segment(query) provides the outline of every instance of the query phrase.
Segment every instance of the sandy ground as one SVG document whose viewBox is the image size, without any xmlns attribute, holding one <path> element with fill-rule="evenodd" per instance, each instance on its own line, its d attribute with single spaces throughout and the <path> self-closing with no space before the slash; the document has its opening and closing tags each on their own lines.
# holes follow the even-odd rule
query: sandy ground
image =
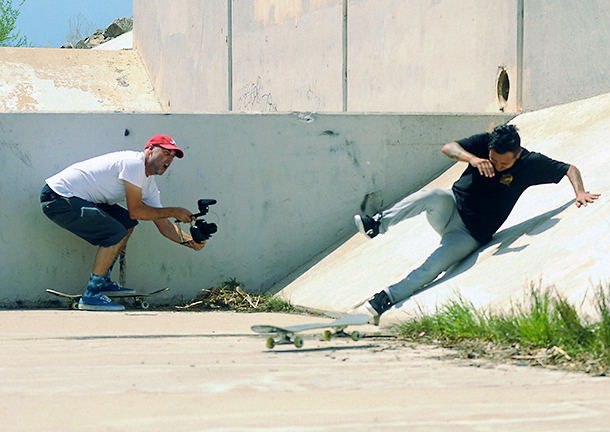
<svg viewBox="0 0 610 432">
<path fill-rule="evenodd" d="M 358 327 L 365 335 L 358 343 L 348 339 L 321 340 L 321 330 L 305 334 L 305 344 L 300 350 L 289 344 L 267 350 L 264 339 L 249 330 L 253 324 L 293 325 L 326 320 L 305 316 L 266 314 L 142 312 L 98 313 L 71 311 L 40 310 L 34 311 L 0 311 L 0 431 L 286 431 L 389 430 L 432 431 L 536 431 L 610 430 L 610 380 L 577 373 L 566 373 L 535 368 L 479 363 L 479 367 L 469 366 L 468 361 L 443 359 L 449 352 L 439 348 L 406 344 L 389 337 L 390 330 L 367 325 Z"/>
</svg>

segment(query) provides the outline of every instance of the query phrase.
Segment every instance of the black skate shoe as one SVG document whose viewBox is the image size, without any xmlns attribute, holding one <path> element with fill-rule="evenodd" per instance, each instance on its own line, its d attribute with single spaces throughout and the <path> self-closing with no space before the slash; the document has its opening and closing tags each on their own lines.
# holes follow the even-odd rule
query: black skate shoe
<svg viewBox="0 0 610 432">
<path fill-rule="evenodd" d="M 373 217 L 368 216 L 361 216 L 357 214 L 354 216 L 354 220 L 355 224 L 359 231 L 361 233 L 372 239 L 379 234 L 379 226 L 380 224 L 379 219 L 381 218 L 379 214 L 374 215 Z"/>
<path fill-rule="evenodd" d="M 393 305 L 389 298 L 388 294 L 384 291 L 381 291 L 373 296 L 372 298 L 365 302 L 363 306 L 366 311 L 370 314 L 372 318 L 370 323 L 375 325 L 379 325 L 380 317 L 383 313 L 390 309 Z"/>
</svg>

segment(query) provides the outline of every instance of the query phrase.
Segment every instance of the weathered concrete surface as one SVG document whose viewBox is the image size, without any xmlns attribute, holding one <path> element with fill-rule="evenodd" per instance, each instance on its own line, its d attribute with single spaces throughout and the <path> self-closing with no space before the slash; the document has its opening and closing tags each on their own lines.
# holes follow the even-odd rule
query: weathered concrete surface
<svg viewBox="0 0 610 432">
<path fill-rule="evenodd" d="M 134 21 L 133 44 L 141 56 L 165 110 L 177 112 L 216 112 L 229 111 L 231 86 L 230 74 L 232 58 L 229 49 L 231 42 L 229 31 L 228 0 L 220 0 L 203 2 L 198 0 L 185 0 L 169 4 L 163 0 L 133 1 L 133 17 Z"/>
<path fill-rule="evenodd" d="M 576 166 L 581 170 L 586 188 L 591 192 L 603 194 L 598 201 L 586 207 L 575 208 L 573 189 L 566 177 L 557 185 L 536 186 L 526 191 L 508 219 L 490 242 L 451 270 L 430 289 L 401 304 L 384 315 L 383 320 L 400 320 L 424 310 L 429 312 L 458 293 L 478 307 L 508 307 L 513 302 L 519 302 L 531 284 L 555 288 L 585 312 L 593 313 L 593 290 L 599 284 L 607 284 L 610 280 L 608 261 L 610 254 L 610 203 L 610 178 L 608 174 L 610 131 L 610 94 L 520 116 L 511 121 L 520 127 L 523 146 Z M 393 226 L 388 233 L 371 241 L 357 234 L 308 270 L 297 274 L 280 295 L 295 304 L 324 310 L 344 312 L 360 301 L 407 276 L 412 269 L 420 265 L 438 245 L 439 237 L 427 223 L 424 215 Z M 447 188 L 458 178 L 465 166 L 455 166 L 429 185 Z"/>
<path fill-rule="evenodd" d="M 161 111 L 161 106 L 137 52 L 128 50 L 119 51 L 31 48 L 9 48 L 1 47 L 0 52 L 0 74 L 3 78 L 0 88 L 0 111 Z"/>
<path fill-rule="evenodd" d="M 157 313 L 153 312 L 93 313 L 48 310 L 44 311 L 0 311 L 0 430 L 13 432 L 38 431 L 232 431 L 352 431 L 376 430 L 391 431 L 500 431 L 533 430 L 540 431 L 607 430 L 607 420 L 610 415 L 610 379 L 524 367 L 477 363 L 478 367 L 467 367 L 472 361 L 439 359 L 449 353 L 438 348 L 407 345 L 385 338 L 364 337 L 361 341 L 341 340 L 319 341 L 320 333 L 313 332 L 299 351 L 288 345 L 266 351 L 264 340 L 251 332 L 250 325 L 265 323 L 283 325 L 325 320 L 306 316 L 218 313 Z M 361 326 L 367 337 L 379 329 Z"/>
</svg>

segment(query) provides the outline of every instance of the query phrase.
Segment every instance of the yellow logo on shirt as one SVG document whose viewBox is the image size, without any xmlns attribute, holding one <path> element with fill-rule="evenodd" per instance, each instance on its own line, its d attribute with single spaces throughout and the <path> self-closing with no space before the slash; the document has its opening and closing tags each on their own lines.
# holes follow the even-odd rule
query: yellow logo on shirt
<svg viewBox="0 0 610 432">
<path fill-rule="evenodd" d="M 511 184 L 513 180 L 513 176 L 510 174 L 505 174 L 501 176 L 500 183 L 510 187 L 510 183 Z"/>
</svg>

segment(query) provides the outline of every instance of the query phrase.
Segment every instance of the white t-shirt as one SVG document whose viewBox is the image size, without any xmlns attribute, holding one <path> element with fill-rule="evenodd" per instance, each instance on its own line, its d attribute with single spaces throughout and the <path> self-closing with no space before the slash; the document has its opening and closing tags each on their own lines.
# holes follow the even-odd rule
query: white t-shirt
<svg viewBox="0 0 610 432">
<path fill-rule="evenodd" d="M 145 173 L 145 157 L 143 152 L 129 151 L 120 151 L 106 154 L 73 164 L 57 174 L 47 179 L 46 182 L 51 189 L 58 194 L 65 197 L 77 197 L 93 203 L 106 203 L 112 205 L 126 200 L 125 185 L 126 181 L 142 189 L 142 201 L 151 207 L 162 208 L 160 194 L 153 176 L 147 177 Z"/>
</svg>

